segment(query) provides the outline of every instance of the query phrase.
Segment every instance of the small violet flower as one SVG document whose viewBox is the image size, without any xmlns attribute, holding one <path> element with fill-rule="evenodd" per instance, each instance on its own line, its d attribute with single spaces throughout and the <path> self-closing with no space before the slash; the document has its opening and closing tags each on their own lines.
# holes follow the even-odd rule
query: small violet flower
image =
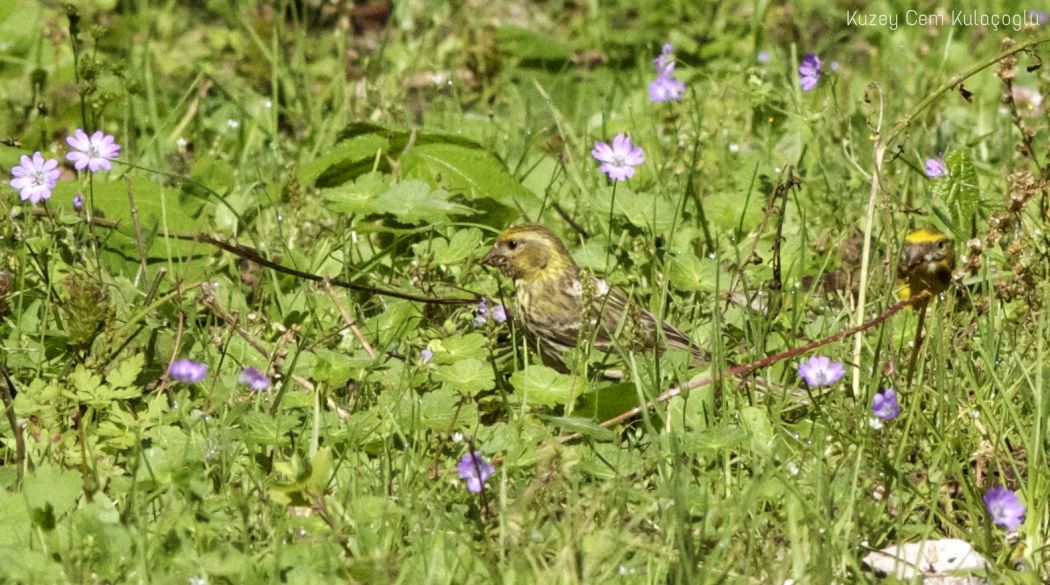
<svg viewBox="0 0 1050 585">
<path fill-rule="evenodd" d="M 102 169 L 111 170 L 111 161 L 119 156 L 121 148 L 112 135 L 106 134 L 100 130 L 93 133 L 90 137 L 81 129 L 77 129 L 73 136 L 67 137 L 66 141 L 73 150 L 66 155 L 67 160 L 73 162 L 76 170 L 81 171 L 87 168 L 90 172 L 94 173 Z"/>
<path fill-rule="evenodd" d="M 800 77 L 800 84 L 803 91 L 810 91 L 816 87 L 820 79 L 822 68 L 822 63 L 819 57 L 813 53 L 807 53 L 801 60 L 798 70 Z"/>
<path fill-rule="evenodd" d="M 428 348 L 424 348 L 420 353 L 420 359 L 422 364 L 427 364 L 433 358 L 434 352 Z"/>
<path fill-rule="evenodd" d="M 200 382 L 206 377 L 208 369 L 206 364 L 189 359 L 184 358 L 175 361 L 169 366 L 168 375 L 176 381 L 193 384 Z"/>
<path fill-rule="evenodd" d="M 948 175 L 948 170 L 943 159 L 930 158 L 925 161 L 925 173 L 928 178 L 936 178 L 946 176 Z"/>
<path fill-rule="evenodd" d="M 814 388 L 828 386 L 832 385 L 845 375 L 845 370 L 842 363 L 832 361 L 827 356 L 816 355 L 807 360 L 799 365 L 798 370 L 799 376 L 803 378 L 809 387 Z"/>
<path fill-rule="evenodd" d="M 471 450 L 460 458 L 457 468 L 459 477 L 465 481 L 468 490 L 472 493 L 480 493 L 483 489 L 483 485 L 495 470 L 494 466 L 486 460 L 482 454 L 475 450 Z"/>
<path fill-rule="evenodd" d="M 684 95 L 685 85 L 673 75 L 675 65 L 672 45 L 664 44 L 660 55 L 653 61 L 657 72 L 657 78 L 647 86 L 651 101 L 655 103 L 678 100 Z"/>
<path fill-rule="evenodd" d="M 473 320 L 473 325 L 475 328 L 480 327 L 485 324 L 490 316 L 497 323 L 503 324 L 507 319 L 505 307 L 501 304 L 491 308 L 488 307 L 484 298 L 479 303 L 476 309 L 477 313 Z"/>
<path fill-rule="evenodd" d="M 1040 27 L 1045 26 L 1050 22 L 1050 15 L 1047 11 L 1031 10 L 1027 13 L 1029 21 L 1035 25 Z"/>
<path fill-rule="evenodd" d="M 644 151 L 639 147 L 632 144 L 630 137 L 625 134 L 621 133 L 615 136 L 611 145 L 604 142 L 596 142 L 591 154 L 595 159 L 601 163 L 600 170 L 613 180 L 624 181 L 631 177 L 635 174 L 635 167 L 645 162 Z"/>
<path fill-rule="evenodd" d="M 1019 527 L 1023 522 L 1026 511 L 1025 507 L 1020 501 L 1015 492 L 1001 486 L 994 486 L 989 489 L 983 497 L 986 508 L 993 523 L 1012 531 Z"/>
<path fill-rule="evenodd" d="M 238 383 L 249 386 L 254 392 L 261 392 L 265 391 L 269 388 L 271 380 L 261 371 L 251 366 L 247 366 L 238 377 Z"/>
<path fill-rule="evenodd" d="M 761 64 L 765 64 L 769 62 L 771 58 L 770 52 L 765 51 L 760 51 L 757 55 L 757 62 Z"/>
<path fill-rule="evenodd" d="M 76 211 L 80 211 L 83 207 L 84 203 L 84 199 L 82 195 L 78 193 L 73 197 L 72 202 L 73 209 Z"/>
<path fill-rule="evenodd" d="M 887 421 L 891 421 L 897 418 L 901 411 L 897 396 L 893 388 L 889 388 L 881 393 L 877 393 L 873 396 L 872 411 L 874 417 Z"/>
<path fill-rule="evenodd" d="M 21 200 L 30 202 L 35 205 L 41 201 L 49 199 L 54 188 L 61 174 L 57 159 L 45 159 L 38 150 L 30 157 L 23 154 L 20 158 L 20 164 L 10 169 L 13 178 L 10 182 L 11 187 L 19 191 Z"/>
<path fill-rule="evenodd" d="M 506 311 L 505 306 L 501 304 L 494 307 L 491 311 L 491 315 L 494 321 L 500 324 L 505 323 L 507 319 Z"/>
</svg>

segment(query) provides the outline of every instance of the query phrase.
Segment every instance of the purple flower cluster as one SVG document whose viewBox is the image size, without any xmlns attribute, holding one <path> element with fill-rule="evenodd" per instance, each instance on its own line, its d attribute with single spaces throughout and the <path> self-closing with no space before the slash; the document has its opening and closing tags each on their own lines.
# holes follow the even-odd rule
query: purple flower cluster
<svg viewBox="0 0 1050 585">
<path fill-rule="evenodd" d="M 684 83 L 677 79 L 674 75 L 675 64 L 672 44 L 663 45 L 661 54 L 653 60 L 657 73 L 657 78 L 647 86 L 651 102 L 658 103 L 679 100 L 684 94 L 685 88 Z"/>
<path fill-rule="evenodd" d="M 207 376 L 208 368 L 206 364 L 189 359 L 184 358 L 172 362 L 168 369 L 168 375 L 175 381 L 191 384 L 195 384 L 200 382 Z"/>
<path fill-rule="evenodd" d="M 22 201 L 29 201 L 34 205 L 50 198 L 61 174 L 57 159 L 46 158 L 38 151 L 31 156 L 21 155 L 20 164 L 11 169 L 12 180 L 9 185 L 19 192 Z M 77 129 L 73 136 L 67 137 L 66 142 L 72 148 L 65 157 L 72 162 L 77 172 L 86 169 L 93 173 L 103 169 L 107 170 L 111 169 L 111 161 L 120 155 L 121 146 L 115 142 L 114 137 L 98 130 L 90 136 L 81 129 Z M 79 206 L 84 205 L 80 195 Z M 77 207 L 76 197 L 73 206 Z"/>
<path fill-rule="evenodd" d="M 472 321 L 475 328 L 483 326 L 490 318 L 495 322 L 501 324 L 507 321 L 507 317 L 505 307 L 501 304 L 489 308 L 485 299 L 481 299 L 476 309 L 477 313 Z"/>
<path fill-rule="evenodd" d="M 803 91 L 811 91 L 816 87 L 820 79 L 822 71 L 822 63 L 819 57 L 813 53 L 807 53 L 801 60 L 798 70 L 800 78 L 800 84 Z"/>
<path fill-rule="evenodd" d="M 884 420 L 889 421 L 896 419 L 900 414 L 901 410 L 895 390 L 891 387 L 881 393 L 877 393 L 873 396 L 872 411 L 874 417 Z"/>
<path fill-rule="evenodd" d="M 261 371 L 251 366 L 247 366 L 242 372 L 238 378 L 239 383 L 247 386 L 256 392 L 261 392 L 265 391 L 269 388 L 271 380 Z"/>
<path fill-rule="evenodd" d="M 459 477 L 465 481 L 468 490 L 472 493 L 480 493 L 483 489 L 484 484 L 490 476 L 494 473 L 495 469 L 493 465 L 485 459 L 481 453 L 475 450 L 471 450 L 463 455 L 460 459 L 457 466 Z"/>
</svg>

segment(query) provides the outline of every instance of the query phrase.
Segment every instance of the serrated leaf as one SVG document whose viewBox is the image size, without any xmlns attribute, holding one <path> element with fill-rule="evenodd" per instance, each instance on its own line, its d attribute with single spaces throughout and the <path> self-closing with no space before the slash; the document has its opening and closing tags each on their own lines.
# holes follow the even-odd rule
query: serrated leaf
<svg viewBox="0 0 1050 585">
<path fill-rule="evenodd" d="M 463 335 L 459 335 L 446 338 L 441 340 L 441 344 L 448 356 L 453 359 L 460 360 L 466 358 L 482 358 L 486 356 L 485 348 L 487 341 L 486 337 L 480 333 L 473 332 Z"/>
<path fill-rule="evenodd" d="M 417 145 L 400 156 L 401 168 L 404 176 L 426 180 L 451 192 L 462 193 L 469 198 L 486 198 L 514 206 L 525 206 L 525 202 L 532 202 L 536 197 L 510 174 L 505 165 L 491 153 L 480 148 L 445 142 Z"/>
<path fill-rule="evenodd" d="M 453 429 L 475 428 L 478 417 L 476 405 L 470 401 L 464 401 L 462 395 L 450 388 L 442 388 L 423 395 L 420 399 L 416 420 L 421 427 L 428 429 L 442 431 Z"/>
<path fill-rule="evenodd" d="M 106 377 L 106 382 L 110 385 L 117 388 L 124 388 L 132 385 L 140 373 L 144 364 L 144 354 L 139 353 L 124 360 L 108 373 Z"/>
<path fill-rule="evenodd" d="M 315 183 L 319 186 L 324 187 L 339 185 L 372 169 L 379 155 L 391 145 L 387 139 L 377 134 L 370 133 L 356 136 L 338 143 L 322 155 L 300 167 L 298 174 L 299 182 L 304 185 L 311 185 Z"/>
<path fill-rule="evenodd" d="M 365 173 L 352 182 L 345 183 L 335 187 L 328 188 L 321 190 L 321 197 L 325 200 L 326 208 L 336 213 L 347 214 L 369 214 L 375 211 L 374 201 L 381 195 L 390 189 L 390 180 L 388 176 L 380 173 Z"/>
<path fill-rule="evenodd" d="M 434 374 L 437 379 L 443 382 L 448 386 L 468 396 L 473 396 L 482 391 L 494 388 L 494 375 L 490 365 L 476 358 L 467 358 L 448 365 L 441 365 L 436 368 Z"/>
<path fill-rule="evenodd" d="M 948 170 L 948 175 L 934 180 L 932 195 L 935 205 L 939 203 L 947 207 L 951 217 L 954 236 L 962 238 L 969 237 L 980 202 L 980 194 L 975 165 L 968 150 L 952 149 L 945 157 L 945 165 Z"/>
<path fill-rule="evenodd" d="M 458 263 L 477 252 L 481 245 L 482 235 L 481 231 L 475 228 L 460 230 L 453 234 L 450 240 L 438 239 L 433 243 L 434 263 L 441 265 L 450 265 Z"/>
<path fill-rule="evenodd" d="M 464 205 L 448 201 L 448 193 L 442 189 L 432 190 L 426 182 L 415 180 L 407 180 L 394 185 L 390 189 L 375 200 L 373 206 L 376 213 L 388 213 L 407 223 L 447 221 L 450 214 L 469 215 L 474 213 L 473 209 Z"/>
<path fill-rule="evenodd" d="M 93 393 L 101 385 L 102 381 L 101 376 L 95 374 L 82 365 L 78 365 L 70 376 L 70 380 L 77 392 L 86 394 Z"/>
<path fill-rule="evenodd" d="M 23 491 L 30 507 L 36 509 L 48 504 L 52 505 L 55 516 L 60 516 L 72 510 L 83 491 L 83 477 L 79 472 L 47 466 L 38 468 L 31 474 L 26 477 Z"/>
<path fill-rule="evenodd" d="M 516 372 L 510 378 L 516 396 L 527 403 L 553 406 L 566 404 L 581 392 L 584 386 L 584 380 L 578 377 L 572 377 L 558 372 L 548 367 L 540 365 L 532 365 Z"/>
</svg>

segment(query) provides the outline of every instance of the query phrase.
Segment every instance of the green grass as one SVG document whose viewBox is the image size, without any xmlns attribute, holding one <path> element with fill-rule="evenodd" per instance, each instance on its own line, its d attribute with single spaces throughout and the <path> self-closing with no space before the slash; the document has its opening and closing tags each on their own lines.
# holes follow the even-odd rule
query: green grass
<svg viewBox="0 0 1050 585">
<path fill-rule="evenodd" d="M 848 27 L 845 10 L 807 1 L 791 5 L 676 2 L 657 10 L 644 3 L 397 2 L 392 10 L 330 2 L 82 0 L 71 13 L 57 2 L 0 2 L 0 165 L 6 178 L 20 155 L 36 152 L 62 160 L 73 129 L 104 129 L 124 147 L 111 172 L 78 176 L 69 164 L 46 207 L 24 204 L 5 182 L 0 202 L 0 363 L 19 432 L 0 416 L 0 582 L 93 583 L 849 583 L 875 580 L 860 561 L 872 549 L 930 538 L 964 538 L 990 561 L 992 583 L 1040 583 L 1050 580 L 1047 368 L 1050 336 L 1046 183 L 1026 187 L 1017 172 L 1050 178 L 1048 107 L 1004 106 L 1003 38 L 1033 45 L 1019 55 L 1013 85 L 1050 95 L 1046 66 L 1048 28 Z M 682 352 L 630 356 L 622 383 L 586 376 L 585 355 L 573 376 L 540 368 L 514 323 L 473 326 L 476 296 L 511 304 L 513 283 L 478 263 L 498 230 L 523 221 L 541 221 L 563 236 L 576 260 L 712 350 L 713 365 L 690 369 Z M 968 273 L 952 294 L 933 302 L 913 382 L 906 384 L 917 313 L 906 309 L 862 333 L 815 350 L 847 364 L 848 375 L 829 389 L 807 390 L 794 357 L 662 402 L 629 421 L 604 428 L 597 424 L 690 380 L 807 344 L 885 312 L 893 303 L 894 261 L 906 232 L 929 224 L 951 234 Z M 645 149 L 646 161 L 631 179 L 614 187 L 598 169 L 590 148 L 622 131 Z M 651 104 L 652 58 L 671 41 L 686 94 L 681 101 Z M 198 232 L 233 241 L 289 268 L 355 284 L 356 289 L 325 285 L 249 263 L 192 236 Z M 1016 534 L 991 523 L 981 496 L 994 484 L 1017 490 L 1028 510 Z M 854 268 L 865 230 L 872 242 L 861 312 L 843 286 L 811 288 L 808 283 Z M 455 469 L 471 444 L 497 465 L 482 494 L 469 494 Z M 877 431 L 870 424 L 872 395 L 890 386 L 899 390 L 903 414 Z M 164 372 L 180 356 L 209 365 L 200 384 L 174 384 Z M 797 62 L 810 51 L 824 59 L 823 79 L 812 92 L 799 89 Z M 271 391 L 255 394 L 236 380 L 247 365 L 272 375 Z M 1029 6 L 963 2 L 946 10 L 1021 14 Z M 951 177 L 926 178 L 925 159 L 944 157 Z M 70 206 L 76 192 L 93 202 L 93 226 Z M 428 303 L 382 294 L 368 288 L 467 302 Z M 910 7 L 880 1 L 870 11 L 901 14 Z M 982 240 L 979 265 L 966 240 Z M 885 153 L 872 191 L 877 149 Z"/>
</svg>

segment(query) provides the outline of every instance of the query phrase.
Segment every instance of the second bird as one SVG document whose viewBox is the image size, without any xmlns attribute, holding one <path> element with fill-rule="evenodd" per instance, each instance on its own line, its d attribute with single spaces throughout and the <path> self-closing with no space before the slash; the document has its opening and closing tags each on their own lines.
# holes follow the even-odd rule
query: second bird
<svg viewBox="0 0 1050 585">
<path fill-rule="evenodd" d="M 695 362 L 703 359 L 705 353 L 681 331 L 665 323 L 659 322 L 651 312 L 630 302 L 622 291 L 610 288 L 605 281 L 582 273 L 556 234 L 542 225 L 527 224 L 506 229 L 498 237 L 492 248 L 483 258 L 482 263 L 497 268 L 514 281 L 517 305 L 514 316 L 523 327 L 532 347 L 536 348 L 544 364 L 563 372 L 568 371 L 563 355 L 565 351 L 593 338 L 593 347 L 603 352 L 615 350 L 626 351 L 662 350 L 665 345 L 691 351 Z"/>
</svg>

